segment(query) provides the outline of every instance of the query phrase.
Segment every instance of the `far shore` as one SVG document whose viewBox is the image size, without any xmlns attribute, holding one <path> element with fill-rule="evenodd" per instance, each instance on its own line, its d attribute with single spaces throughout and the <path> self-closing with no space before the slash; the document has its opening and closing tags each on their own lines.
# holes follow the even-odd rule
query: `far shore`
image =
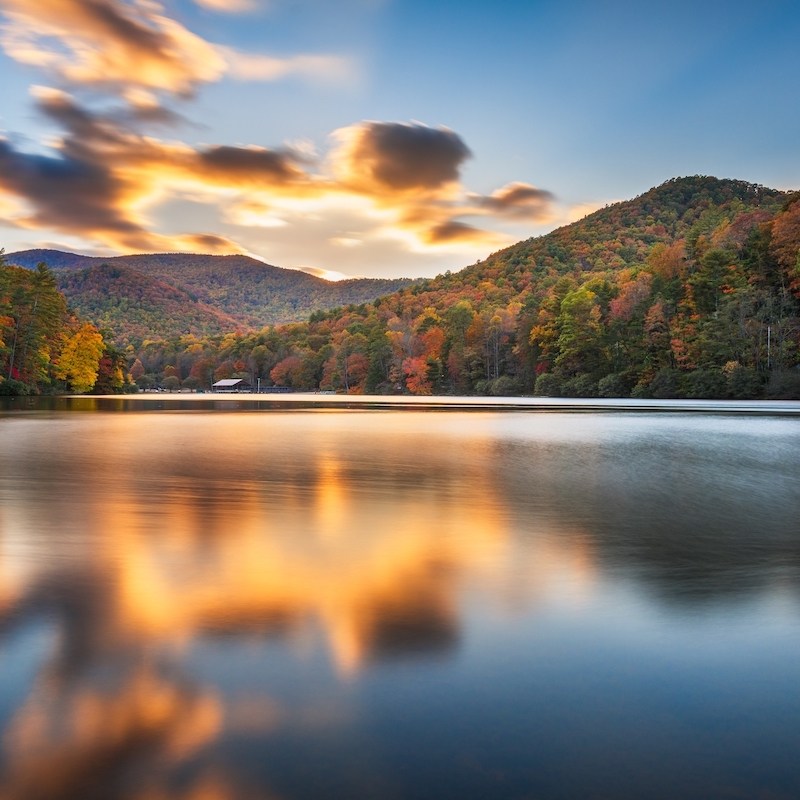
<svg viewBox="0 0 800 800">
<path fill-rule="evenodd" d="M 585 413 L 640 413 L 644 412 L 800 416 L 800 401 L 754 400 L 715 400 L 600 398 L 418 396 L 344 395 L 305 392 L 279 394 L 231 393 L 144 393 L 136 395 L 77 395 L 0 398 L 0 412 L 38 411 L 168 411 L 345 410 L 377 411 L 388 410 L 445 411 L 495 411 Z"/>
</svg>

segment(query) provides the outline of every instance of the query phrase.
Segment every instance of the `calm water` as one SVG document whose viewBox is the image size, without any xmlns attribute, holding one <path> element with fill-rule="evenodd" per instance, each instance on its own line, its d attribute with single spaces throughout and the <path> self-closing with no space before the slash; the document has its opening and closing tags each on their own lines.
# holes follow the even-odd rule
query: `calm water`
<svg viewBox="0 0 800 800">
<path fill-rule="evenodd" d="M 380 411 L 176 411 L 106 413 L 46 412 L 0 416 L 0 792 L 1 800 L 244 800 L 316 798 L 797 798 L 800 783 L 800 419 L 705 415 Z"/>
</svg>

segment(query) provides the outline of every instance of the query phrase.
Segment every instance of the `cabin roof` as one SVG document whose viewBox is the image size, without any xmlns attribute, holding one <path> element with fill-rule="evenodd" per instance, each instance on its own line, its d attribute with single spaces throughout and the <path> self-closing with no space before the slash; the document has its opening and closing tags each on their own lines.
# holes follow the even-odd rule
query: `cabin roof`
<svg viewBox="0 0 800 800">
<path fill-rule="evenodd" d="M 213 384 L 213 387 L 220 388 L 224 388 L 233 387 L 246 382 L 242 379 L 224 379 L 218 381 Z"/>
</svg>

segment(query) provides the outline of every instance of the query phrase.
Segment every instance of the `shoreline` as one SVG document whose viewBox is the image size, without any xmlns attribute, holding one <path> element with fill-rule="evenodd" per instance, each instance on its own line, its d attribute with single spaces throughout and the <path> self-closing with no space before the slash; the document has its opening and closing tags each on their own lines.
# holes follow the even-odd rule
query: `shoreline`
<svg viewBox="0 0 800 800">
<path fill-rule="evenodd" d="M 678 413 L 800 416 L 800 400 L 681 400 L 582 398 L 423 396 L 338 395 L 298 392 L 277 395 L 222 393 L 206 394 L 164 393 L 141 395 L 71 395 L 0 398 L 0 414 L 45 411 L 247 411 L 356 410 L 369 411 L 404 410 L 427 411 L 507 411 L 537 413 Z"/>
</svg>

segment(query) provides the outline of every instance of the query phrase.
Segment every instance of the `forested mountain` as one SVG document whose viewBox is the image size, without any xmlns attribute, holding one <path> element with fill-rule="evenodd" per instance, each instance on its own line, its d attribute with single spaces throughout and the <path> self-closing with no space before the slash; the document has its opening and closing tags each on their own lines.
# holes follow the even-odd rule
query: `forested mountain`
<svg viewBox="0 0 800 800">
<path fill-rule="evenodd" d="M 236 290 L 214 284 L 211 257 L 190 257 L 195 291 L 176 279 L 171 255 L 161 265 L 138 268 L 153 256 L 108 260 L 120 273 L 114 280 L 136 283 L 123 268 L 162 282 L 160 296 L 196 313 L 227 313 L 240 328 L 219 317 L 202 322 L 218 335 L 175 335 L 127 348 L 130 374 L 142 387 L 155 384 L 199 388 L 221 378 L 238 377 L 295 388 L 379 393 L 536 394 L 575 396 L 704 397 L 800 397 L 800 193 L 782 192 L 743 182 L 700 176 L 671 180 L 630 201 L 613 204 L 545 236 L 523 241 L 463 270 L 414 283 L 370 302 L 352 302 L 334 310 L 314 310 L 306 322 L 242 330 L 265 281 L 243 267 Z M 238 292 L 251 294 L 244 315 L 239 307 L 221 312 L 221 305 L 233 304 Z M 77 274 L 51 257 L 61 281 Z M 123 309 L 130 319 L 145 303 Z M 190 295 L 169 295 L 162 283 Z M 87 286 L 80 296 L 92 297 Z"/>
<path fill-rule="evenodd" d="M 134 368 L 141 381 L 158 381 L 165 371 L 192 386 L 235 375 L 298 388 L 318 388 L 352 392 L 466 393 L 684 397 L 800 397 L 800 193 L 786 193 L 739 181 L 699 176 L 671 180 L 635 199 L 611 205 L 547 235 L 523 241 L 461 271 L 421 282 L 369 303 L 311 315 L 310 322 L 202 340 L 188 339 L 152 344 L 138 351 Z"/>
<path fill-rule="evenodd" d="M 144 340 L 169 338 L 185 334 L 211 335 L 233 330 L 251 330 L 274 324 L 305 320 L 313 311 L 369 301 L 412 283 L 410 279 L 355 279 L 331 282 L 303 272 L 275 267 L 245 256 L 225 256 L 178 254 L 133 255 L 109 258 L 89 257 L 53 250 L 29 250 L 8 254 L 8 262 L 30 268 L 42 262 L 55 272 L 58 284 L 75 311 L 111 333 L 116 344 L 139 346 Z"/>
</svg>

